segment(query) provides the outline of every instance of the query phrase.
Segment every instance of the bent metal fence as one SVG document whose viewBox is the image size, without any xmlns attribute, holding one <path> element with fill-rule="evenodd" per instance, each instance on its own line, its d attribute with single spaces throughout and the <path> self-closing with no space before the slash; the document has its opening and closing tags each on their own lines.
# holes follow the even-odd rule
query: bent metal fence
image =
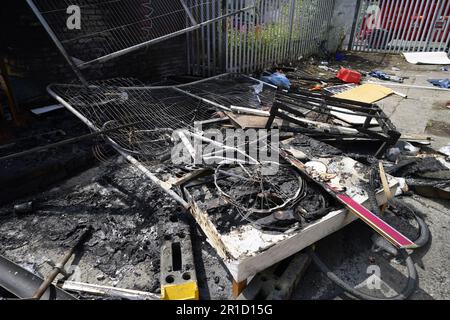
<svg viewBox="0 0 450 320">
<path fill-rule="evenodd" d="M 257 0 L 252 2 L 255 8 L 245 11 L 199 29 L 187 35 L 188 39 L 188 47 L 189 73 L 207 76 L 222 72 L 243 72 L 247 73 L 286 61 L 291 61 L 311 54 L 318 53 L 322 44 L 327 38 L 334 7 L 334 0 Z M 249 6 L 249 0 L 209 0 L 210 6 L 206 8 L 200 5 L 202 15 L 204 20 L 208 20 L 210 16 L 224 15 L 229 12 L 235 12 Z M 208 0 L 190 0 L 197 3 Z"/>
<path fill-rule="evenodd" d="M 188 73 L 207 76 L 226 72 L 249 72 L 318 52 L 322 44 L 328 37 L 328 30 L 334 7 L 334 0 L 175 0 L 171 1 L 155 0 L 26 0 L 28 4 L 81 81 L 88 84 L 83 75 L 84 69 L 170 38 L 182 35 L 187 36 L 188 56 Z"/>
<path fill-rule="evenodd" d="M 247 0 L 248 7 L 240 7 L 239 11 L 231 10 L 222 15 L 216 10 L 214 15 L 210 10 L 217 0 L 200 0 L 196 1 L 180 0 L 165 1 L 161 0 L 71 0 L 67 1 L 55 0 L 25 0 L 59 50 L 63 55 L 81 82 L 87 85 L 87 81 L 83 75 L 82 70 L 96 64 L 104 62 L 156 43 L 200 29 L 204 30 L 204 27 L 245 11 L 253 9 L 255 0 Z"/>
</svg>

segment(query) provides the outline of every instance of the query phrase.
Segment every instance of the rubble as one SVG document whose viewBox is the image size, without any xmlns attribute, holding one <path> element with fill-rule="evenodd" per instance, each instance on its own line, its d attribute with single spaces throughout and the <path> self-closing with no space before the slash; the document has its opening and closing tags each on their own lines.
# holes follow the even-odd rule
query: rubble
<svg viewBox="0 0 450 320">
<path fill-rule="evenodd" d="M 89 277 L 90 281 L 99 282 L 110 281 L 117 286 L 130 276 L 128 269 L 136 268 L 145 263 L 156 277 L 160 272 L 159 262 L 156 258 L 161 245 L 161 233 L 154 228 L 175 214 L 174 207 L 165 203 L 175 203 L 153 187 L 148 190 L 138 187 L 143 185 L 136 176 L 137 171 L 131 167 L 123 167 L 124 162 L 108 163 L 105 172 L 93 172 L 92 178 L 86 186 L 73 181 L 66 186 L 51 190 L 50 193 L 15 206 L 15 212 L 26 212 L 20 209 L 32 206 L 34 211 L 26 210 L 29 214 L 15 217 L 22 224 L 28 221 L 35 223 L 35 217 L 39 216 L 41 229 L 50 224 L 52 228 L 45 231 L 41 241 L 48 241 L 55 245 L 61 244 L 72 238 L 77 225 L 93 224 L 94 230 L 93 236 L 86 245 L 86 255 L 94 254 L 93 267 L 102 272 Z M 218 233 L 225 234 L 254 223 L 264 230 L 290 231 L 305 228 L 333 210 L 321 211 L 317 209 L 335 207 L 337 204 L 317 187 L 309 184 L 304 199 L 297 203 L 305 212 L 290 213 L 286 210 L 286 216 L 270 215 L 263 219 L 246 221 L 240 218 L 218 192 L 212 181 L 200 183 L 191 183 L 193 177 L 178 183 L 186 184 L 193 199 L 199 203 L 199 208 L 208 212 L 214 225 L 218 226 Z M 398 149 L 395 157 L 387 158 L 393 161 L 406 158 L 397 163 L 386 167 L 387 173 L 406 178 L 406 182 L 413 190 L 415 185 L 411 179 L 440 179 L 446 181 L 448 168 L 435 158 L 419 157 L 419 149 L 404 141 L 391 145 L 390 153 Z M 300 147 L 303 153 L 314 158 L 344 156 L 346 152 L 298 134 L 291 124 L 290 128 L 282 127 L 283 130 L 293 131 L 296 138 L 294 145 Z M 305 108 L 307 102 L 318 98 L 314 95 L 299 95 L 300 91 L 292 91 L 296 93 L 277 93 L 277 101 L 285 101 L 289 97 L 291 104 L 300 98 L 305 100 L 301 106 Z M 330 113 L 324 113 L 324 118 L 311 122 L 313 131 L 304 132 L 309 135 L 320 126 L 342 120 L 338 116 L 329 121 Z M 159 292 L 160 281 L 128 288 L 131 290 L 144 290 L 148 292 Z M 5 244 L 3 251 L 21 247 L 28 244 L 19 238 L 17 244 L 9 238 L 1 241 Z M 66 219 L 75 218 L 75 228 L 69 223 L 60 227 L 56 224 L 55 214 L 63 214 Z M 255 109 L 248 109 L 257 111 L 259 117 L 274 119 L 281 115 Z M 164 163 L 153 166 L 152 171 L 163 177 L 166 171 Z M 225 290 L 220 277 L 212 276 L 212 281 L 219 292 Z M 234 119 L 235 113 L 247 112 L 245 108 L 231 105 L 230 119 Z M 316 119 L 321 109 L 312 107 L 306 116 Z M 351 154 L 366 161 L 370 160 L 370 153 Z M 384 218 L 397 226 L 395 215 L 389 215 Z M 148 216 L 149 203 L 153 203 L 154 213 Z M 148 223 L 154 223 L 154 227 L 147 228 Z M 60 213 L 58 207 L 65 207 L 64 211 Z M 325 98 L 327 105 L 333 101 Z M 442 172 L 439 176 L 431 172 Z M 283 188 L 281 182 L 274 182 Z M 132 197 L 127 190 L 133 190 Z M 119 213 L 127 212 L 126 217 Z M 339 146 L 339 140 L 333 144 Z M 265 126 L 270 127 L 270 120 Z M 142 243 L 137 248 L 135 243 Z M 85 209 L 80 209 L 81 203 Z M 92 221 L 92 216 L 98 217 Z M 124 169 L 117 170 L 118 166 Z M 108 213 L 102 214 L 105 209 Z"/>
</svg>

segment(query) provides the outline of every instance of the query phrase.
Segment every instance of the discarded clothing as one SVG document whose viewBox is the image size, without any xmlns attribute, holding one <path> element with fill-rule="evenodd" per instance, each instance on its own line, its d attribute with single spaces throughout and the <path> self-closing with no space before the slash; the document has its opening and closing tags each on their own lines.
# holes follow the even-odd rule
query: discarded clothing
<svg viewBox="0 0 450 320">
<path fill-rule="evenodd" d="M 285 89 L 290 89 L 291 83 L 287 77 L 282 73 L 278 72 L 274 72 L 276 73 L 261 76 L 261 80 L 268 83 L 272 84 L 280 88 Z"/>
<path fill-rule="evenodd" d="M 444 79 L 429 79 L 428 82 L 429 82 L 435 86 L 439 86 L 438 87 L 447 89 L 450 88 L 450 79 L 446 78 Z"/>
<path fill-rule="evenodd" d="M 396 82 L 403 83 L 404 79 L 401 77 L 400 77 L 393 75 L 389 75 L 382 71 L 376 70 L 371 72 L 370 71 L 369 75 L 375 78 L 383 80 L 392 81 Z"/>
</svg>

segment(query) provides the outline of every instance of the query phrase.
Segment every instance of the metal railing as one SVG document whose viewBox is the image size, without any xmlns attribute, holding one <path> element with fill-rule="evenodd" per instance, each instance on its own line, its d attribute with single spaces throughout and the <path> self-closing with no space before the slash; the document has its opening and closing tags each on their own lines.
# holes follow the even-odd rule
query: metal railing
<svg viewBox="0 0 450 320">
<path fill-rule="evenodd" d="M 393 53 L 406 52 L 448 51 L 450 38 L 450 1 L 446 0 L 361 0 L 358 10 L 358 16 L 354 23 L 354 35 L 349 49 L 356 51 L 375 52 L 389 52 Z"/>
<path fill-rule="evenodd" d="M 247 10 L 254 9 L 253 4 L 255 0 L 248 0 L 249 7 L 242 7 L 237 11 L 228 11 L 221 15 L 219 11 L 210 11 L 217 0 L 174 0 L 168 1 L 156 0 L 73 0 L 69 1 L 53 0 L 26 0 L 28 4 L 59 50 L 82 83 L 87 84 L 81 70 L 97 63 L 101 63 L 135 51 L 165 40 L 200 29 L 204 31 L 205 27 Z"/>
<path fill-rule="evenodd" d="M 294 61 L 303 56 L 307 56 L 318 52 L 323 41 L 327 40 L 329 27 L 334 7 L 334 0 L 256 0 L 252 1 L 255 5 L 254 9 L 245 11 L 221 21 L 204 27 L 188 35 L 188 57 L 189 73 L 208 76 L 222 72 L 243 72 L 248 73 L 288 61 Z M 225 14 L 229 12 L 235 12 L 249 5 L 249 0 L 213 0 L 209 9 L 202 12 L 204 20 L 212 15 Z M 207 0 L 191 0 L 191 2 L 201 2 Z"/>
</svg>

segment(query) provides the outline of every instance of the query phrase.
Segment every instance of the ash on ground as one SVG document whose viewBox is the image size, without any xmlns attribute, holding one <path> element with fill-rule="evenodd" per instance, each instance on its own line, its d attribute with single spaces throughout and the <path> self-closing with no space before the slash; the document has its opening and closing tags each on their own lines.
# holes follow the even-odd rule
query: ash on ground
<svg viewBox="0 0 450 320">
<path fill-rule="evenodd" d="M 89 225 L 93 226 L 94 232 L 79 254 L 75 255 L 67 264 L 73 273 L 68 280 L 160 293 L 160 253 L 162 224 L 175 213 L 190 222 L 193 233 L 193 246 L 201 297 L 215 299 L 229 299 L 231 291 L 230 285 L 231 280 L 215 251 L 211 248 L 189 215 L 181 210 L 174 201 L 154 186 L 138 171 L 119 157 L 100 164 L 65 182 L 42 193 L 16 201 L 15 203 L 33 202 L 34 211 L 24 214 L 14 213 L 13 204 L 0 208 L 0 253 L 16 263 L 41 277 L 45 277 L 51 270 L 50 261 L 57 262 L 68 251 L 82 231 L 83 227 Z M 88 295 L 79 298 L 93 298 Z"/>
</svg>

